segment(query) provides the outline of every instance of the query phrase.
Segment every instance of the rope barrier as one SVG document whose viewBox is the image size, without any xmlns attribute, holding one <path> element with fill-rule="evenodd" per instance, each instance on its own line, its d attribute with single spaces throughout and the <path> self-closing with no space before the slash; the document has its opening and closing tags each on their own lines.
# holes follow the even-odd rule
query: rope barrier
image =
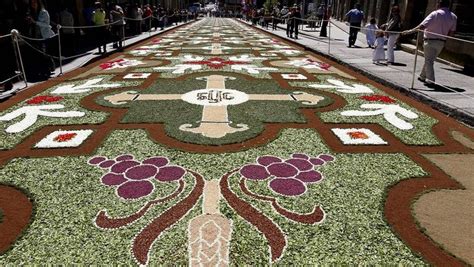
<svg viewBox="0 0 474 267">
<path fill-rule="evenodd" d="M 390 33 L 397 34 L 403 34 L 401 33 L 407 34 L 411 34 L 417 32 L 415 31 L 419 31 L 423 33 L 427 33 L 442 37 L 448 39 L 452 39 L 458 41 L 467 43 L 474 44 L 474 41 L 458 38 L 450 36 L 432 32 L 424 30 L 418 29 L 417 30 L 411 31 L 390 31 L 384 30 L 384 33 L 392 34 Z M 367 27 L 359 26 L 355 26 L 347 25 L 347 24 L 345 25 L 351 28 L 356 28 L 361 30 L 365 30 L 366 28 Z M 332 22 L 331 22 L 333 25 L 347 33 L 347 31 Z"/>
<path fill-rule="evenodd" d="M 72 29 L 78 29 L 95 28 L 106 27 L 117 24 L 118 23 L 123 21 L 119 20 L 114 22 L 101 25 L 97 25 L 81 26 L 65 26 L 61 25 L 61 28 Z"/>
<path fill-rule="evenodd" d="M 130 18 L 126 17 L 122 18 L 126 20 L 138 21 L 142 21 L 147 19 L 153 17 L 151 14 L 150 16 L 140 19 Z"/>
<path fill-rule="evenodd" d="M 11 32 L 10 34 L 2 35 L 1 34 L 0 39 L 10 37 L 11 36 Z"/>
<path fill-rule="evenodd" d="M 59 61 L 59 57 L 50 55 L 41 50 L 37 48 L 33 45 L 28 42 L 24 39 L 23 38 L 20 34 L 19 36 L 18 36 L 20 40 L 21 40 L 31 48 L 36 51 L 40 53 L 45 56 L 55 59 L 58 59 Z"/>
<path fill-rule="evenodd" d="M 32 41 L 45 41 L 47 40 L 55 37 L 59 35 L 57 34 L 55 34 L 49 38 L 34 38 L 26 36 L 19 34 L 17 35 L 22 39 L 24 39 Z"/>
<path fill-rule="evenodd" d="M 474 41 L 467 40 L 463 39 L 450 36 L 440 34 L 432 32 L 431 32 L 424 30 L 417 30 L 424 33 L 427 33 L 442 37 L 449 39 L 455 40 L 468 43 L 473 44 L 474 44 Z"/>
<path fill-rule="evenodd" d="M 8 78 L 2 81 L 0 81 L 0 84 L 3 84 L 11 80 L 20 76 L 21 76 L 23 75 L 19 72 L 15 74 L 15 75 Z"/>
</svg>

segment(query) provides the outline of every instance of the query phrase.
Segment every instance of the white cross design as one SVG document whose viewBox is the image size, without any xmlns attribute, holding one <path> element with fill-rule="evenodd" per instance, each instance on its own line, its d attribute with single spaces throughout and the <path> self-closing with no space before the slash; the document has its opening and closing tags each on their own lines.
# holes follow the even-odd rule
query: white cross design
<svg viewBox="0 0 474 267">
<path fill-rule="evenodd" d="M 319 89 L 336 89 L 336 91 L 343 93 L 354 94 L 369 93 L 373 93 L 373 90 L 366 86 L 359 84 L 353 84 L 352 86 L 348 85 L 341 81 L 333 79 L 328 79 L 327 82 L 333 85 L 312 84 L 308 86 Z"/>
<path fill-rule="evenodd" d="M 202 116 L 198 126 L 193 128 L 193 124 L 184 124 L 179 127 L 180 130 L 199 134 L 211 138 L 221 138 L 228 134 L 248 130 L 248 125 L 244 124 L 237 124 L 235 128 L 232 123 L 228 118 L 228 111 L 227 107 L 230 105 L 237 105 L 249 101 L 294 101 L 299 102 L 305 105 L 315 105 L 325 98 L 303 92 L 294 92 L 290 94 L 249 94 L 231 89 L 226 89 L 225 84 L 225 79 L 236 79 L 232 77 L 227 77 L 220 75 L 211 75 L 200 79 L 205 79 L 207 83 L 206 89 L 194 90 L 183 95 L 177 94 L 139 94 L 135 92 L 123 92 L 118 94 L 105 97 L 106 100 L 115 105 L 123 104 L 129 101 L 136 101 L 153 100 L 157 101 L 172 100 L 182 100 L 189 103 L 203 106 Z"/>
<path fill-rule="evenodd" d="M 383 115 L 386 121 L 398 128 L 402 130 L 409 130 L 413 128 L 413 125 L 401 119 L 397 115 L 397 113 L 409 119 L 414 119 L 419 118 L 417 114 L 398 105 L 394 104 L 362 104 L 360 108 L 369 109 L 364 111 L 354 110 L 345 111 L 341 112 L 341 115 L 346 116 L 368 116 Z"/>
<path fill-rule="evenodd" d="M 22 116 L 25 116 L 22 120 L 18 122 L 13 124 L 6 128 L 6 132 L 11 133 L 18 133 L 23 131 L 35 124 L 39 116 L 52 117 L 58 118 L 75 117 L 81 117 L 85 115 L 85 112 L 75 111 L 47 111 L 52 110 L 63 109 L 65 105 L 56 104 L 51 105 L 26 106 L 19 108 L 16 110 L 4 115 L 0 117 L 0 121 L 10 121 Z"/>
<path fill-rule="evenodd" d="M 92 79 L 87 81 L 83 84 L 81 85 L 77 85 L 71 84 L 60 86 L 56 89 L 52 91 L 52 94 L 76 94 L 88 92 L 92 89 L 95 88 L 112 88 L 122 86 L 119 83 L 99 84 L 104 78 L 95 78 L 97 79 Z"/>
</svg>

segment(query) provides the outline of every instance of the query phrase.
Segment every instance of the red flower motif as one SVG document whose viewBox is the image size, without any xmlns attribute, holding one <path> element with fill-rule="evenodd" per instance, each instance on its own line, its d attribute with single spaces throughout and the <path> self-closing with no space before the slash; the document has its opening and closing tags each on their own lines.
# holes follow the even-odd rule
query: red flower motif
<svg viewBox="0 0 474 267">
<path fill-rule="evenodd" d="M 28 104 L 38 104 L 55 102 L 59 101 L 63 99 L 63 97 L 59 96 L 47 96 L 43 95 L 41 96 L 37 96 L 31 99 L 26 102 Z"/>
<path fill-rule="evenodd" d="M 348 132 L 348 136 L 349 135 L 351 139 L 368 139 L 369 137 L 366 133 L 359 131 L 355 131 L 353 132 Z"/>
<path fill-rule="evenodd" d="M 56 142 L 65 142 L 69 141 L 78 135 L 76 134 L 78 133 L 68 133 L 64 134 L 61 134 L 57 136 L 53 139 Z"/>
<path fill-rule="evenodd" d="M 120 63 L 126 61 L 123 59 L 119 59 L 115 60 L 109 61 L 99 65 L 99 67 L 103 70 L 109 69 L 109 68 L 113 67 L 113 65 L 118 63 L 119 65 Z"/>
<path fill-rule="evenodd" d="M 161 42 L 161 39 L 159 38 L 155 38 L 157 39 L 152 40 L 152 43 L 156 44 Z"/>
<path fill-rule="evenodd" d="M 184 62 L 185 64 L 189 64 L 206 65 L 211 68 L 216 69 L 220 69 L 227 65 L 231 65 L 246 64 L 245 62 L 241 62 L 235 61 L 225 60 L 221 58 L 217 57 L 212 57 L 214 58 L 209 58 L 208 60 L 198 61 L 192 61 Z"/>
<path fill-rule="evenodd" d="M 330 70 L 328 69 L 332 66 L 330 64 L 323 62 L 319 62 L 311 59 L 307 59 L 307 61 L 316 65 L 318 65 L 318 67 L 324 70 Z"/>
<path fill-rule="evenodd" d="M 397 101 L 393 99 L 388 96 L 380 95 L 368 95 L 366 96 L 361 96 L 360 98 L 367 101 L 375 102 L 392 103 L 396 102 Z"/>
</svg>

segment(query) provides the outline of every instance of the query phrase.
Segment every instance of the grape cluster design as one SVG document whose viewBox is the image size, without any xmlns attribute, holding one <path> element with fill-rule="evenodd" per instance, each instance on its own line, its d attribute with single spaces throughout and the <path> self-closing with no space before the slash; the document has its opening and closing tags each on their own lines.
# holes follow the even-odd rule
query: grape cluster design
<svg viewBox="0 0 474 267">
<path fill-rule="evenodd" d="M 155 187 L 154 181 L 165 182 L 173 182 L 182 179 L 187 170 L 177 165 L 169 165 L 169 160 L 165 157 L 158 156 L 148 158 L 140 162 L 134 159 L 133 155 L 121 155 L 113 159 L 102 156 L 97 156 L 90 159 L 87 163 L 109 171 L 101 177 L 101 183 L 107 186 L 116 187 L 116 194 L 121 198 L 128 200 L 135 200 L 149 195 L 154 191 Z"/>
<path fill-rule="evenodd" d="M 278 157 L 269 155 L 259 157 L 256 159 L 257 164 L 247 164 L 240 168 L 240 174 L 245 178 L 251 180 L 264 180 L 269 179 L 268 186 L 272 191 L 285 196 L 299 196 L 306 192 L 307 188 L 306 184 L 315 183 L 319 182 L 323 179 L 323 175 L 318 171 L 314 169 L 330 162 L 335 160 L 334 156 L 326 154 L 322 154 L 316 157 L 312 157 L 308 155 L 300 153 L 292 154 L 291 158 L 284 160 Z"/>
</svg>

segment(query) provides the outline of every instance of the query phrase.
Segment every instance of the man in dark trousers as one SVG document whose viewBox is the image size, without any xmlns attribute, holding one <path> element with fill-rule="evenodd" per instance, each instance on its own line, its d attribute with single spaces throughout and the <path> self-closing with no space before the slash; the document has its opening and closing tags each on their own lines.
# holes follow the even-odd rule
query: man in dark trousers
<svg viewBox="0 0 474 267">
<path fill-rule="evenodd" d="M 424 56 L 425 60 L 423 68 L 417 80 L 419 80 L 427 85 L 433 85 L 435 81 L 434 64 L 437 57 L 441 52 L 444 46 L 448 36 L 452 36 L 456 30 L 457 20 L 457 16 L 449 10 L 450 3 L 449 0 L 438 0 L 438 9 L 430 13 L 419 25 L 412 29 L 402 32 L 403 35 L 412 33 L 418 30 L 424 30 Z"/>
<path fill-rule="evenodd" d="M 299 27 L 299 26 L 301 22 L 301 14 L 300 9 L 298 6 L 295 10 L 295 11 L 292 16 L 293 17 L 293 21 L 294 29 L 295 39 L 298 39 Z"/>
<path fill-rule="evenodd" d="M 346 14 L 346 18 L 350 25 L 349 39 L 349 43 L 348 47 L 350 47 L 354 46 L 357 39 L 357 35 L 360 29 L 364 16 L 363 11 L 360 10 L 361 6 L 358 2 L 355 6 L 355 8 L 351 10 Z"/>
<path fill-rule="evenodd" d="M 292 15 L 293 11 L 291 8 L 283 17 L 286 21 L 287 26 L 286 29 L 286 33 L 287 37 L 291 37 L 292 39 L 292 35 L 293 29 L 292 31 L 293 22 Z"/>
</svg>

